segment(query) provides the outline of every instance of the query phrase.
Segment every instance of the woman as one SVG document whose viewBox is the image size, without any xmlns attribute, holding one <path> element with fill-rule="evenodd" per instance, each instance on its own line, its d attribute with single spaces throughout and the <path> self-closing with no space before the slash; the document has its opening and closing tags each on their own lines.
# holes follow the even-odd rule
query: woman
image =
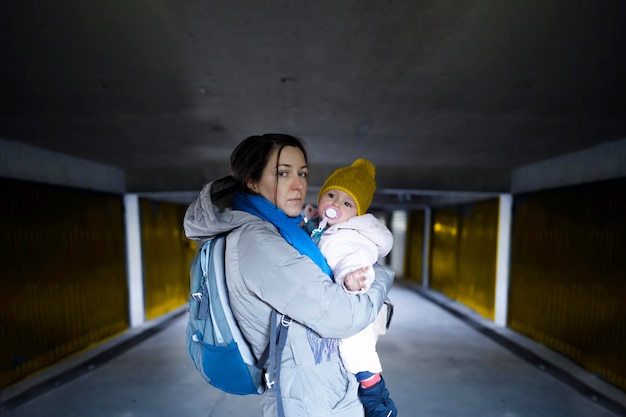
<svg viewBox="0 0 626 417">
<path fill-rule="evenodd" d="M 232 176 L 219 179 L 205 186 L 197 200 L 190 205 L 183 221 L 187 238 L 204 241 L 228 230 L 226 253 L 226 274 L 232 308 L 242 330 L 256 356 L 260 356 L 268 343 L 271 324 L 271 313 L 274 309 L 292 318 L 282 358 L 280 374 L 281 398 L 286 417 L 307 416 L 321 417 L 326 416 L 363 417 L 363 408 L 357 396 L 358 382 L 344 367 L 337 351 L 338 340 L 356 334 L 374 320 L 385 299 L 393 281 L 393 273 L 387 269 L 376 266 L 376 279 L 368 292 L 357 296 L 348 294 L 329 277 L 330 269 L 316 246 L 299 225 L 307 189 L 308 165 L 305 147 L 296 137 L 280 134 L 247 137 L 233 152 L 230 161 Z M 268 390 L 262 399 L 264 417 L 277 416 L 276 390 Z M 364 276 L 367 267 L 357 272 Z"/>
</svg>

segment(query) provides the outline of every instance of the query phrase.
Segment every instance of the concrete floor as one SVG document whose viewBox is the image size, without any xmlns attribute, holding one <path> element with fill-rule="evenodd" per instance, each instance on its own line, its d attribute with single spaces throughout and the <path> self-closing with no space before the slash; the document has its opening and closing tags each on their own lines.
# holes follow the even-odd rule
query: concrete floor
<svg viewBox="0 0 626 417">
<path fill-rule="evenodd" d="M 383 363 L 385 379 L 401 416 L 461 417 L 466 416 L 495 417 L 601 417 L 626 416 L 626 394 L 574 364 L 569 360 L 506 329 L 498 328 L 467 309 L 433 292 L 424 292 L 409 285 L 397 284 L 389 294 L 396 307 L 392 327 L 379 341 L 379 352 Z M 258 396 L 239 397 L 226 394 L 206 384 L 196 372 L 187 356 L 184 339 L 186 315 L 180 311 L 122 336 L 2 393 L 3 409 L 0 414 L 13 417 L 69 417 L 74 416 L 105 417 L 199 417 L 216 416 L 247 417 L 260 416 Z"/>
</svg>

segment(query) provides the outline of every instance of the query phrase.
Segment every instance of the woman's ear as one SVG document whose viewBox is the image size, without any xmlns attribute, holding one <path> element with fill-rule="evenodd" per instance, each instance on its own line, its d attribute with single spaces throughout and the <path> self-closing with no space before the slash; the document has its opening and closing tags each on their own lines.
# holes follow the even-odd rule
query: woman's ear
<svg viewBox="0 0 626 417">
<path fill-rule="evenodd" d="M 249 190 L 255 193 L 258 193 L 257 184 L 256 182 L 251 179 L 249 179 L 246 181 L 246 185 Z"/>
</svg>

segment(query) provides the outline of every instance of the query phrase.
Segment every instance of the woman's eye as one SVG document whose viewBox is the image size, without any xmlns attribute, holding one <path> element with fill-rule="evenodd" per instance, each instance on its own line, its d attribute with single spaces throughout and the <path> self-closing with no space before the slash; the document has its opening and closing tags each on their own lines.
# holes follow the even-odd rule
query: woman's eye
<svg viewBox="0 0 626 417">
<path fill-rule="evenodd" d="M 308 177 L 308 172 L 302 172 L 298 175 L 304 178 Z"/>
<path fill-rule="evenodd" d="M 287 176 L 287 172 L 281 171 L 282 172 L 278 172 L 278 176 L 281 177 L 283 177 Z"/>
</svg>

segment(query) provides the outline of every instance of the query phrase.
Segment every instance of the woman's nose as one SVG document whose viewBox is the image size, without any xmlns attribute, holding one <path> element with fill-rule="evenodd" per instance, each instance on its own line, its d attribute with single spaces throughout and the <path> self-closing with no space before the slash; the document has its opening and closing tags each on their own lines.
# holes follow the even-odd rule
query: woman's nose
<svg viewBox="0 0 626 417">
<path fill-rule="evenodd" d="M 305 185 L 305 181 L 303 178 L 299 177 L 297 177 L 292 186 L 295 189 L 304 189 Z"/>
</svg>

